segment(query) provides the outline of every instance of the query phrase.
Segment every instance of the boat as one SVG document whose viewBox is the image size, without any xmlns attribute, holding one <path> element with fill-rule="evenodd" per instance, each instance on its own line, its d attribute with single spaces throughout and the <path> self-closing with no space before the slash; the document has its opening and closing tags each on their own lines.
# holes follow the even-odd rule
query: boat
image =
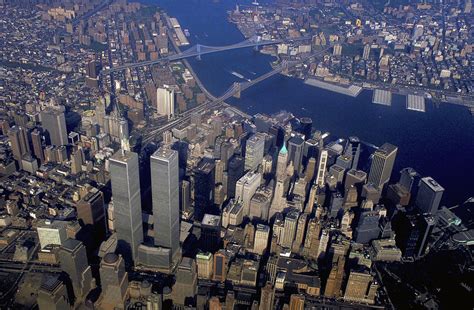
<svg viewBox="0 0 474 310">
<path fill-rule="evenodd" d="M 245 77 L 241 74 L 237 72 L 233 71 L 229 71 L 231 74 L 241 79 L 245 79 Z"/>
</svg>

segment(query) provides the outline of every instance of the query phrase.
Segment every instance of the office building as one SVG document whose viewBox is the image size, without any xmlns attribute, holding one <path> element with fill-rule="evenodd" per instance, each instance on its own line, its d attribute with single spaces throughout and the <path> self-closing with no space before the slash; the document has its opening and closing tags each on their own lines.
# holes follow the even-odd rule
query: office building
<svg viewBox="0 0 474 310">
<path fill-rule="evenodd" d="M 212 278 L 213 272 L 213 265 L 214 261 L 212 253 L 201 253 L 203 252 L 196 254 L 196 261 L 198 276 L 199 279 L 206 279 L 208 280 Z"/>
<path fill-rule="evenodd" d="M 151 183 L 154 226 L 154 240 L 155 246 L 168 248 L 171 250 L 172 260 L 176 259 L 180 249 L 179 238 L 180 231 L 179 226 L 179 179 L 178 152 L 161 146 L 150 158 L 151 174 Z"/>
<path fill-rule="evenodd" d="M 253 252 L 257 254 L 262 255 L 266 252 L 268 246 L 268 242 L 270 234 L 270 227 L 266 225 L 261 224 L 257 224 L 255 235 Z"/>
<path fill-rule="evenodd" d="M 404 251 L 404 257 L 418 258 L 423 256 L 428 246 L 429 238 L 436 224 L 435 218 L 430 214 L 425 214 L 423 215 L 413 216 L 409 216 L 408 221 L 409 219 L 408 226 L 403 229 L 405 230 L 408 234 Z"/>
<path fill-rule="evenodd" d="M 415 189 L 416 191 L 417 187 L 421 179 L 420 175 L 412 168 L 410 167 L 406 167 L 408 168 L 403 168 L 400 172 L 400 178 L 398 183 L 399 183 L 402 188 L 413 195 Z"/>
<path fill-rule="evenodd" d="M 55 220 L 56 221 L 46 220 L 40 220 L 37 226 L 37 231 L 41 248 L 42 250 L 48 245 L 61 245 L 65 242 L 67 238 L 67 234 L 66 230 L 67 222 Z"/>
<path fill-rule="evenodd" d="M 304 304 L 305 306 L 305 299 L 304 295 L 300 294 L 292 294 L 290 297 L 290 299 L 289 310 L 303 310 L 305 309 Z"/>
<path fill-rule="evenodd" d="M 59 275 L 51 275 L 47 274 L 43 279 L 40 287 L 37 293 L 37 302 L 39 310 L 62 310 L 71 308 L 69 303 L 66 286 L 61 279 Z"/>
<path fill-rule="evenodd" d="M 99 309 L 125 309 L 128 285 L 128 275 L 125 269 L 125 264 L 122 256 L 112 253 L 108 253 L 103 258 L 100 264 L 100 269 L 99 267 L 102 291 L 101 297 L 99 300 Z"/>
<path fill-rule="evenodd" d="M 215 164 L 213 159 L 207 158 L 205 157 L 199 162 L 197 166 L 194 170 L 194 194 L 195 210 L 194 210 L 196 219 L 200 220 L 205 213 L 216 213 L 217 211 L 214 207 L 214 197 L 215 175 Z"/>
<path fill-rule="evenodd" d="M 237 181 L 244 175 L 245 167 L 244 169 L 245 159 L 238 155 L 235 155 L 230 158 L 228 165 L 227 178 L 227 198 L 231 198 L 235 197 L 235 190 Z"/>
<path fill-rule="evenodd" d="M 363 57 L 361 57 L 365 60 L 368 60 L 370 55 L 371 48 L 370 44 L 366 44 L 364 47 L 363 52 Z"/>
<path fill-rule="evenodd" d="M 243 215 L 248 217 L 250 212 L 250 202 L 253 196 L 260 185 L 262 180 L 262 175 L 259 173 L 251 170 L 248 172 L 237 181 L 236 186 L 235 195 L 235 199 L 242 202 L 243 206 Z"/>
<path fill-rule="evenodd" d="M 29 145 L 26 129 L 22 127 L 14 126 L 9 129 L 8 133 L 8 137 L 10 141 L 13 158 L 21 165 L 21 161 L 23 157 L 30 154 L 30 150 Z"/>
<path fill-rule="evenodd" d="M 340 255 L 335 258 L 332 263 L 332 267 L 327 280 L 325 289 L 324 296 L 330 298 L 338 298 L 342 296 L 342 286 L 344 275 L 345 259 L 343 255 Z"/>
<path fill-rule="evenodd" d="M 97 245 L 104 240 L 106 233 L 105 211 L 104 198 L 103 192 L 94 187 L 91 187 L 86 194 L 76 205 L 77 217 L 83 229 L 87 230 L 87 232 L 90 236 L 90 237 L 95 239 Z"/>
<path fill-rule="evenodd" d="M 175 97 L 174 90 L 173 90 L 169 88 L 157 88 L 156 94 L 157 106 L 156 106 L 158 114 L 167 116 L 169 120 L 174 114 L 175 106 L 174 108 L 175 102 Z"/>
<path fill-rule="evenodd" d="M 378 211 L 374 211 L 368 210 L 361 213 L 355 233 L 355 240 L 357 243 L 368 244 L 372 240 L 378 238 L 380 234 L 379 221 L 380 217 Z"/>
<path fill-rule="evenodd" d="M 359 194 L 360 194 L 362 190 L 362 186 L 366 183 L 367 175 L 364 171 L 352 169 L 346 173 L 346 176 L 344 184 L 344 188 L 346 192 L 353 186 L 357 188 Z"/>
<path fill-rule="evenodd" d="M 95 286 L 95 280 L 92 276 L 92 271 L 87 259 L 86 248 L 80 241 L 73 239 L 67 239 L 61 246 L 58 254 L 61 270 L 68 274 L 70 280 L 73 287 L 75 302 L 77 304 L 84 301 L 87 295 Z"/>
<path fill-rule="evenodd" d="M 182 180 L 181 182 L 180 189 L 180 211 L 186 213 L 190 211 L 191 207 L 191 186 L 190 182 L 186 180 Z"/>
<path fill-rule="evenodd" d="M 326 166 L 328 158 L 328 154 L 327 150 L 321 150 L 318 165 L 318 169 L 315 183 L 318 187 L 322 188 L 325 184 Z"/>
<path fill-rule="evenodd" d="M 220 233 L 221 227 L 221 217 L 216 215 L 205 214 L 201 223 L 201 238 L 200 236 L 201 249 L 212 253 L 216 252 L 220 247 L 221 243 L 221 237 Z"/>
<path fill-rule="evenodd" d="M 271 283 L 267 282 L 265 286 L 261 289 L 261 294 L 259 306 L 259 310 L 273 310 L 274 308 L 274 289 Z"/>
<path fill-rule="evenodd" d="M 291 249 L 296 233 L 297 225 L 298 224 L 299 212 L 295 210 L 293 210 L 287 214 L 285 218 L 284 231 L 283 239 L 280 245 L 287 248 Z"/>
<path fill-rule="evenodd" d="M 139 245 L 143 242 L 142 211 L 141 206 L 138 154 L 133 152 L 123 150 L 119 150 L 109 159 L 114 211 L 114 224 L 118 241 L 118 252 L 122 254 L 127 264 L 131 264 L 137 257 Z"/>
<path fill-rule="evenodd" d="M 369 273 L 361 272 L 351 271 L 348 279 L 344 295 L 344 300 L 350 302 L 366 303 L 370 304 L 374 304 L 374 301 L 378 287 L 378 285 L 371 275 Z"/>
<path fill-rule="evenodd" d="M 418 190 L 416 198 L 415 204 L 419 210 L 423 213 L 429 213 L 434 215 L 439 208 L 440 203 L 444 192 L 444 188 L 431 177 L 426 177 L 421 179 Z"/>
<path fill-rule="evenodd" d="M 298 253 L 299 252 L 300 248 L 303 244 L 306 229 L 306 225 L 308 216 L 309 215 L 305 213 L 301 213 L 298 220 L 298 224 L 295 236 L 295 238 L 292 245 L 292 252 Z"/>
<path fill-rule="evenodd" d="M 285 180 L 287 176 L 288 155 L 288 153 L 287 149 L 285 145 L 284 143 L 279 152 L 277 160 L 276 175 L 276 179 L 282 181 L 280 180 Z"/>
<path fill-rule="evenodd" d="M 313 259 L 317 258 L 317 253 L 318 253 L 320 237 L 321 229 L 321 224 L 320 224 L 318 219 L 317 218 L 313 218 L 309 221 L 308 225 L 307 232 L 304 244 L 303 254 L 308 256 Z"/>
<path fill-rule="evenodd" d="M 381 189 L 390 179 L 395 161 L 398 148 L 392 144 L 386 143 L 374 152 L 368 178 L 368 182 Z"/>
<path fill-rule="evenodd" d="M 300 126 L 298 131 L 302 134 L 304 135 L 305 140 L 307 140 L 311 138 L 312 126 L 312 119 L 308 117 L 302 117 L 300 120 Z"/>
<path fill-rule="evenodd" d="M 227 269 L 228 259 L 225 250 L 220 249 L 217 253 L 214 254 L 213 275 L 213 280 L 216 281 L 221 282 L 225 282 L 227 273 Z"/>
<path fill-rule="evenodd" d="M 288 161 L 292 162 L 293 163 L 294 171 L 299 174 L 302 170 L 303 151 L 304 145 L 304 138 L 303 140 L 300 136 L 296 136 L 291 138 L 288 140 Z"/>
<path fill-rule="evenodd" d="M 42 141 L 42 136 L 39 130 L 38 129 L 34 129 L 31 133 L 31 137 L 33 149 L 33 154 L 39 161 L 41 165 L 45 160 L 44 155 Z"/>
<path fill-rule="evenodd" d="M 68 142 L 66 123 L 64 112 L 58 109 L 48 108 L 43 110 L 41 114 L 41 121 L 44 132 L 46 139 L 49 144 L 57 146 L 66 145 Z"/>
<path fill-rule="evenodd" d="M 265 141 L 265 137 L 261 134 L 255 134 L 246 141 L 245 163 L 245 167 L 244 165 L 245 170 L 255 170 L 262 162 L 264 154 Z"/>
<path fill-rule="evenodd" d="M 173 288 L 172 292 L 173 306 L 190 306 L 194 305 L 198 286 L 197 287 L 198 277 L 196 271 L 196 263 L 194 259 L 184 256 L 177 268 L 176 275 L 175 273 L 176 279 Z"/>
</svg>

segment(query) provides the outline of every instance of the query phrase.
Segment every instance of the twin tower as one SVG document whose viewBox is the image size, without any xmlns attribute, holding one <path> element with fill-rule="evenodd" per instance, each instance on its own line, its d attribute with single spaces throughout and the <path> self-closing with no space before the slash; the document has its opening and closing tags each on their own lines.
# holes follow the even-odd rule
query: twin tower
<svg viewBox="0 0 474 310">
<path fill-rule="evenodd" d="M 153 210 L 154 242 L 148 244 L 144 244 L 140 186 L 138 154 L 130 151 L 120 150 L 109 159 L 110 167 L 114 214 L 114 224 L 117 240 L 117 252 L 123 255 L 127 263 L 160 269 L 169 269 L 178 259 L 180 255 L 180 248 L 179 237 L 180 233 L 179 222 L 179 177 L 178 152 L 162 146 L 150 157 L 151 175 L 151 183 Z"/>
</svg>

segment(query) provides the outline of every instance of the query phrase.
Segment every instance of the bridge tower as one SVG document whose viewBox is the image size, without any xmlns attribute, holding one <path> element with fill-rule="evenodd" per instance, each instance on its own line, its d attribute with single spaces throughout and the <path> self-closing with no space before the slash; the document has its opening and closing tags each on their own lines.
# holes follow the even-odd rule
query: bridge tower
<svg viewBox="0 0 474 310">
<path fill-rule="evenodd" d="M 241 84 L 239 82 L 235 82 L 234 81 L 233 86 L 235 92 L 233 96 L 234 97 L 240 99 L 241 93 Z"/>
<path fill-rule="evenodd" d="M 254 39 L 256 45 L 254 46 L 254 50 L 258 52 L 259 50 L 261 38 L 262 37 L 258 36 L 255 38 Z"/>
<path fill-rule="evenodd" d="M 198 44 L 196 46 L 197 56 L 195 57 L 199 60 L 201 60 L 201 46 L 202 45 Z"/>
</svg>

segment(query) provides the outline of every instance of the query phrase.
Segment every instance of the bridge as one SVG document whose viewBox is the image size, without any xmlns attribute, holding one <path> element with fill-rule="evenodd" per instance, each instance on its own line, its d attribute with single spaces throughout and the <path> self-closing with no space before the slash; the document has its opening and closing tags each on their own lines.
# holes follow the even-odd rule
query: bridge
<svg viewBox="0 0 474 310">
<path fill-rule="evenodd" d="M 311 39 L 311 37 L 307 36 L 302 37 L 289 40 L 278 39 L 274 40 L 261 40 L 261 38 L 257 36 L 253 36 L 243 41 L 234 44 L 223 46 L 210 46 L 198 44 L 182 52 L 172 55 L 155 60 L 145 61 L 126 64 L 107 69 L 102 70 L 100 74 L 109 74 L 113 72 L 121 71 L 128 68 L 134 68 L 152 65 L 165 62 L 178 60 L 193 57 L 199 58 L 203 55 L 231 50 L 253 47 L 257 49 L 262 46 L 278 44 L 285 42 L 291 42 L 302 41 Z"/>
<path fill-rule="evenodd" d="M 202 113 L 214 109 L 220 105 L 225 103 L 226 100 L 232 97 L 240 97 L 240 93 L 245 90 L 273 76 L 307 61 L 311 59 L 322 55 L 332 48 L 332 44 L 327 47 L 319 51 L 303 57 L 298 60 L 292 61 L 284 61 L 272 70 L 264 74 L 253 80 L 245 82 L 236 82 L 219 97 L 214 97 L 214 99 L 208 102 L 183 112 L 178 118 L 168 123 L 157 128 L 152 128 L 145 134 L 143 136 L 142 144 L 145 145 L 153 141 L 158 136 L 178 125 L 190 121 L 191 117 L 194 113 Z"/>
</svg>

